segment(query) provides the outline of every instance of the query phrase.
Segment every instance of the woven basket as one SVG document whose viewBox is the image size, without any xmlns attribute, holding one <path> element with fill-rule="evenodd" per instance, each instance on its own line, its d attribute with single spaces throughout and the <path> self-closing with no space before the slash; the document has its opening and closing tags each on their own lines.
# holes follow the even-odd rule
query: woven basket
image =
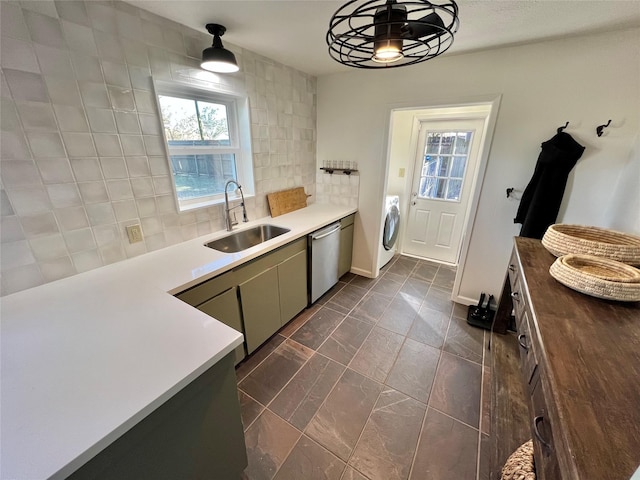
<svg viewBox="0 0 640 480">
<path fill-rule="evenodd" d="M 575 254 L 569 254 L 556 259 L 549 269 L 551 276 L 569 288 L 591 296 L 604 299 L 631 302 L 640 301 L 640 270 L 620 262 L 604 258 L 587 255 Z"/>
<path fill-rule="evenodd" d="M 501 480 L 535 480 L 536 478 L 532 439 L 522 445 L 512 453 L 503 466 L 501 474 Z"/>
<path fill-rule="evenodd" d="M 548 228 L 542 239 L 542 243 L 545 248 L 557 257 L 567 254 L 587 254 L 611 259 L 632 265 L 640 265 L 640 237 L 599 227 L 563 224 L 554 224 Z"/>
</svg>

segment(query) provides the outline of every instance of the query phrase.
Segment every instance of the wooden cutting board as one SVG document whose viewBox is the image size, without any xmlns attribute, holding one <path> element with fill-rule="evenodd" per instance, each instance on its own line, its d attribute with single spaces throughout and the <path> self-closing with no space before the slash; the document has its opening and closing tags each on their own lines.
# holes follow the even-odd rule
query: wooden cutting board
<svg viewBox="0 0 640 480">
<path fill-rule="evenodd" d="M 300 209 L 307 206 L 307 197 L 311 195 L 306 194 L 303 186 L 271 193 L 267 195 L 271 216 L 274 217 Z"/>
</svg>

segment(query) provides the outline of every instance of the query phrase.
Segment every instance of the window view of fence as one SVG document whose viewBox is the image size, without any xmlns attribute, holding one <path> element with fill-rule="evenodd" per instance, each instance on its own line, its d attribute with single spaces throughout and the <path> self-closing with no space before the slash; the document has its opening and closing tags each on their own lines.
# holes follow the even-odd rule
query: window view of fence
<svg viewBox="0 0 640 480">
<path fill-rule="evenodd" d="M 233 132 L 230 128 L 228 105 L 192 99 L 158 95 L 177 195 L 179 200 L 188 200 L 222 194 L 226 181 L 237 177 L 235 149 L 232 144 Z"/>
</svg>

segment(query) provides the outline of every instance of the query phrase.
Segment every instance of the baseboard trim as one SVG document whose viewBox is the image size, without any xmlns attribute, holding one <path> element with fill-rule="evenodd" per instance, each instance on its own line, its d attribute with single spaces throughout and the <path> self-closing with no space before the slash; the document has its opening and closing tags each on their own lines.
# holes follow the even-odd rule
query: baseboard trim
<svg viewBox="0 0 640 480">
<path fill-rule="evenodd" d="M 350 270 L 351 273 L 369 278 L 375 278 L 371 271 L 369 271 L 353 267 Z"/>
</svg>

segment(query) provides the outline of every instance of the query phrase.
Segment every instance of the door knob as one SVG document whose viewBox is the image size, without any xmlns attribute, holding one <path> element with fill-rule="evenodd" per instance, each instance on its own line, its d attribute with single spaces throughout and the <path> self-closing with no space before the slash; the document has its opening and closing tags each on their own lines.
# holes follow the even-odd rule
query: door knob
<svg viewBox="0 0 640 480">
<path fill-rule="evenodd" d="M 418 193 L 417 195 L 417 192 L 413 192 L 412 195 L 413 197 L 417 197 Z"/>
<path fill-rule="evenodd" d="M 411 206 L 415 206 L 417 202 L 415 201 L 414 200 L 411 204 L 413 205 Z"/>
</svg>

